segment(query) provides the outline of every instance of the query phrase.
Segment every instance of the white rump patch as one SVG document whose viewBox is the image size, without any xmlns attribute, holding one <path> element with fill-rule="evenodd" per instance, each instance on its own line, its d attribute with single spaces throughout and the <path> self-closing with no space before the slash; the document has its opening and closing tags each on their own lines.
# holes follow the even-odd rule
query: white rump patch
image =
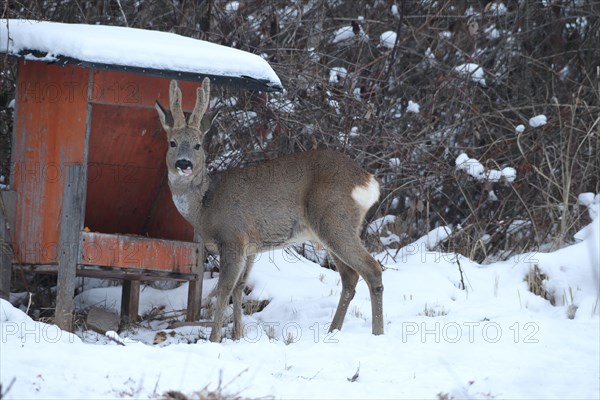
<svg viewBox="0 0 600 400">
<path fill-rule="evenodd" d="M 371 175 L 369 182 L 365 185 L 357 186 L 352 190 L 351 195 L 360 207 L 367 210 L 379 199 L 380 191 L 379 184 L 375 178 Z"/>
</svg>

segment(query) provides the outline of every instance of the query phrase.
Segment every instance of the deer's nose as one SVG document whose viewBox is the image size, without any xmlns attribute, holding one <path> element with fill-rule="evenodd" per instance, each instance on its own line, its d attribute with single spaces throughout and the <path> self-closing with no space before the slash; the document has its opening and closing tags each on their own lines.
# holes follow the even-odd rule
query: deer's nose
<svg viewBox="0 0 600 400">
<path fill-rule="evenodd" d="M 193 169 L 193 165 L 191 161 L 186 159 L 180 159 L 176 161 L 175 166 L 177 168 L 181 170 Z"/>
<path fill-rule="evenodd" d="M 193 172 L 192 170 L 193 166 L 192 162 L 190 160 L 184 159 L 180 159 L 176 161 L 175 166 L 180 176 L 191 176 Z"/>
</svg>

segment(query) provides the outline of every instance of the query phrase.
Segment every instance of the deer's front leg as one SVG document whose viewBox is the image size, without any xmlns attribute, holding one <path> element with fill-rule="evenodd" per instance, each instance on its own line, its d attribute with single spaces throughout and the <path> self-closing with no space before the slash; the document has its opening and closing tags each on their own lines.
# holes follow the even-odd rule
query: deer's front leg
<svg viewBox="0 0 600 400">
<path fill-rule="evenodd" d="M 220 342 L 223 324 L 225 307 L 227 307 L 233 291 L 239 281 L 245 266 L 245 260 L 240 250 L 239 246 L 222 246 L 220 253 L 220 265 L 217 292 L 217 298 L 212 329 L 209 340 L 212 342 Z"/>
</svg>

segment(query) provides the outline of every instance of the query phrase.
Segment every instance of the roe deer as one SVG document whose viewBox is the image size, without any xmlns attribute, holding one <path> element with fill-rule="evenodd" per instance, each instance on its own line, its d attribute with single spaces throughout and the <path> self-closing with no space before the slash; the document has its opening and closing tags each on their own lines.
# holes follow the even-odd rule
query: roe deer
<svg viewBox="0 0 600 400">
<path fill-rule="evenodd" d="M 269 247 L 280 247 L 309 240 L 321 243 L 327 247 L 341 276 L 342 288 L 341 297 L 329 330 L 341 329 L 350 302 L 354 295 L 359 276 L 363 277 L 369 287 L 372 312 L 372 334 L 379 335 L 384 333 L 382 269 L 366 250 L 359 239 L 359 228 L 366 213 L 379 198 L 379 185 L 374 176 L 366 172 L 346 156 L 333 151 L 311 151 L 284 156 L 252 167 L 208 174 L 202 143 L 208 129 L 201 124 L 209 102 L 210 82 L 206 77 L 197 91 L 196 104 L 186 124 L 181 102 L 182 94 L 175 80 L 171 81 L 169 93 L 170 111 L 165 110 L 157 101 L 156 106 L 161 124 L 166 132 L 169 145 L 166 157 L 169 185 L 174 203 L 179 211 L 201 237 L 207 249 L 220 254 L 220 271 L 218 281 L 217 298 L 210 340 L 217 343 L 221 340 L 224 312 L 232 296 L 233 308 L 233 340 L 240 339 L 243 330 L 241 318 L 243 289 L 256 254 Z"/>
</svg>

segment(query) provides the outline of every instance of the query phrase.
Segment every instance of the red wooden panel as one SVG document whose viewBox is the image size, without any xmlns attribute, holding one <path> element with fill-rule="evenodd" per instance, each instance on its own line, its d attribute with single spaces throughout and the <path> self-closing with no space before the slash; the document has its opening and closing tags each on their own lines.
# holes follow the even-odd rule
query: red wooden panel
<svg viewBox="0 0 600 400">
<path fill-rule="evenodd" d="M 105 233 L 146 234 L 150 214 L 155 202 L 161 182 L 165 175 L 166 140 L 154 109 L 100 104 L 93 104 L 91 110 L 91 125 L 88 155 L 88 175 L 85 225 L 92 230 Z"/>
<path fill-rule="evenodd" d="M 168 93 L 170 79 L 123 72 L 107 71 L 94 71 L 90 101 L 97 103 L 105 103 L 119 105 L 140 106 L 153 107 L 157 99 L 163 106 L 168 107 L 169 102 Z M 201 85 L 195 82 L 181 81 L 179 82 L 183 97 L 183 108 L 187 111 L 191 111 L 195 105 L 196 97 L 196 89 Z"/>
<path fill-rule="evenodd" d="M 20 263 L 52 263 L 57 261 L 55 249 L 70 245 L 58 243 L 60 214 L 62 202 L 63 186 L 70 178 L 67 173 L 67 166 L 72 163 L 83 163 L 86 126 L 88 70 L 72 66 L 63 67 L 39 62 L 19 60 L 19 69 L 16 102 L 16 117 L 14 135 L 13 174 L 12 185 L 17 194 L 14 240 L 17 250 L 16 255 Z"/>
<path fill-rule="evenodd" d="M 156 200 L 156 204 L 151 215 L 150 221 L 147 232 L 152 237 L 177 240 L 193 241 L 194 233 L 192 226 L 183 218 L 176 208 L 172 200 L 171 193 L 165 178 L 164 184 L 160 189 L 158 196 Z"/>
<path fill-rule="evenodd" d="M 168 79 L 158 78 L 120 72 L 94 71 L 91 94 L 92 112 L 89 151 L 88 185 L 85 224 L 95 231 L 110 233 L 140 234 L 163 239 L 193 240 L 193 230 L 174 207 L 166 180 L 165 156 L 166 152 L 166 137 L 154 108 L 154 102 L 158 98 L 164 105 L 168 105 Z M 185 98 L 184 107 L 193 108 L 197 83 L 180 82 Z"/>
<path fill-rule="evenodd" d="M 82 264 L 122 268 L 135 268 L 169 272 L 190 273 L 196 273 L 195 267 L 202 264 L 198 259 L 197 244 L 189 242 L 162 240 L 138 236 L 117 235 L 92 232 L 82 232 L 83 253 Z"/>
</svg>

